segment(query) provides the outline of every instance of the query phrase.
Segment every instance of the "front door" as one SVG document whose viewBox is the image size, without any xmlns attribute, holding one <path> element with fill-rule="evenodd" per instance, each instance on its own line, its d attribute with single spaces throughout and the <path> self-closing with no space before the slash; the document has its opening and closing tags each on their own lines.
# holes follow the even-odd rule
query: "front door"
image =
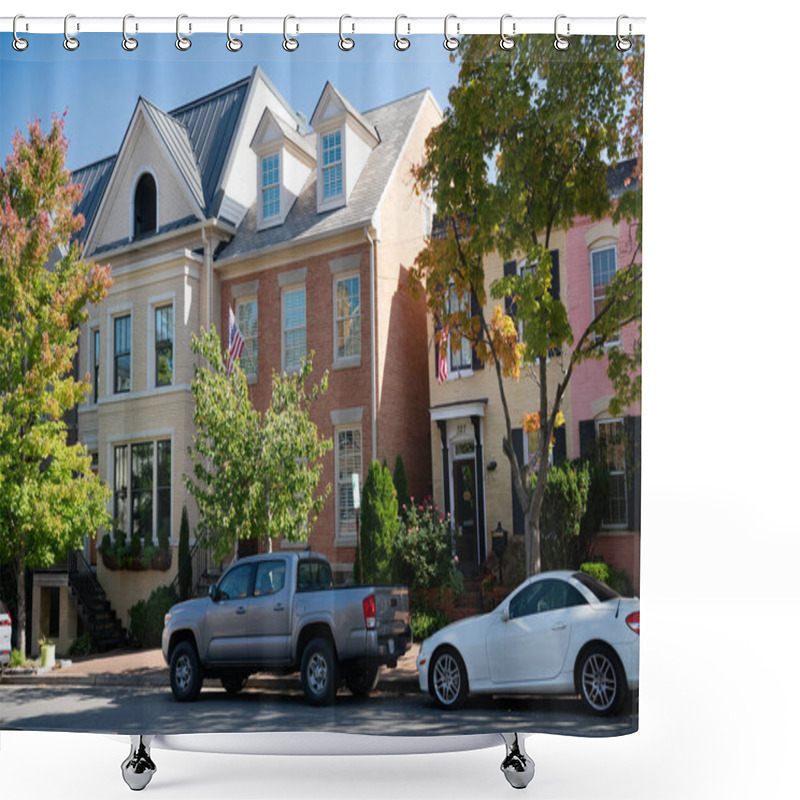
<svg viewBox="0 0 800 800">
<path fill-rule="evenodd" d="M 462 573 L 467 577 L 477 576 L 479 568 L 477 507 L 476 496 L 476 465 L 474 457 L 453 460 L 453 510 L 456 538 L 456 552 Z"/>
</svg>

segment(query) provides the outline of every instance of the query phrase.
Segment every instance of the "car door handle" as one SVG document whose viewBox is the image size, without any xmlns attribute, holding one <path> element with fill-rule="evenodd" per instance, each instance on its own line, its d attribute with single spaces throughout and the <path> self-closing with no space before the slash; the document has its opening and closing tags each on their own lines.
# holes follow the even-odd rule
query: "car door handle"
<svg viewBox="0 0 800 800">
<path fill-rule="evenodd" d="M 239 607 L 238 609 L 237 607 L 236 613 L 237 615 L 241 615 L 246 613 L 246 609 L 243 607 Z"/>
<path fill-rule="evenodd" d="M 273 607 L 274 612 L 280 612 L 284 610 L 284 606 L 281 604 L 279 604 Z"/>
<path fill-rule="evenodd" d="M 562 622 L 559 622 L 552 626 L 552 631 L 557 631 L 562 630 L 566 628 L 566 623 Z"/>
</svg>

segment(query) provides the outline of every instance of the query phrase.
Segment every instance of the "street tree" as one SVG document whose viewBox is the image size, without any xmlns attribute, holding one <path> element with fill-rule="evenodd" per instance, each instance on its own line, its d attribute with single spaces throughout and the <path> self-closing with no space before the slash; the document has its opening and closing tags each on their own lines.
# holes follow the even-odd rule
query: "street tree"
<svg viewBox="0 0 800 800">
<path fill-rule="evenodd" d="M 432 191 L 442 232 L 428 240 L 411 271 L 412 288 L 424 291 L 441 346 L 467 338 L 479 358 L 494 367 L 505 421 L 502 449 L 510 464 L 513 488 L 523 510 L 527 575 L 541 571 L 540 519 L 554 430 L 563 420 L 561 405 L 575 366 L 589 358 L 603 359 L 621 329 L 641 320 L 641 259 L 618 270 L 606 293 L 605 304 L 585 331 L 573 331 L 564 304 L 551 293 L 550 241 L 553 231 L 567 229 L 578 215 L 601 218 L 615 209 L 607 187 L 607 168 L 631 145 L 632 137 L 622 135 L 627 100 L 635 98 L 623 79 L 626 59 L 609 37 L 571 37 L 567 52 L 554 50 L 551 37 L 519 36 L 509 52 L 497 47 L 496 38 L 476 36 L 464 38 L 455 57 L 460 63 L 458 82 L 451 90 L 443 121 L 427 138 L 425 162 L 414 169 L 418 189 Z M 506 382 L 524 377 L 533 381 L 532 406 L 522 423 L 526 431 L 538 433 L 538 445 L 529 463 L 523 463 L 514 452 Z M 617 360 L 617 372 L 609 372 L 621 401 L 631 402 L 640 390 L 635 361 Z M 526 264 L 520 275 L 508 275 L 487 287 L 484 263 L 493 251 Z M 487 314 L 488 297 L 514 303 L 513 319 L 500 302 Z"/>
<path fill-rule="evenodd" d="M 234 550 L 237 540 L 263 539 L 270 550 L 273 538 L 297 543 L 306 540 L 330 492 L 330 484 L 319 489 L 323 455 L 333 447 L 330 440 L 322 437 L 310 416 L 310 410 L 317 398 L 327 390 L 327 372 L 317 385 L 308 386 L 312 370 L 312 353 L 296 374 L 284 375 L 273 372 L 270 404 L 262 414 L 254 407 L 248 393 L 246 377 L 237 359 L 228 372 L 217 332 L 213 326 L 192 339 L 192 350 L 206 362 L 196 367 L 191 389 L 195 404 L 193 417 L 196 430 L 190 452 L 194 472 L 184 476 L 185 485 L 197 503 L 200 516 L 199 533 L 218 561 Z"/>
<path fill-rule="evenodd" d="M 0 449 L 0 560 L 13 566 L 17 587 L 17 627 L 22 654 L 26 649 L 25 569 L 49 567 L 83 544 L 84 536 L 94 536 L 108 521 L 109 488 L 92 473 L 90 458 L 83 444 L 69 444 L 64 414 L 88 397 L 91 377 L 78 378 L 74 373 L 79 324 L 87 319 L 86 304 L 101 302 L 111 284 L 110 270 L 82 258 L 76 235 L 84 225 L 84 218 L 72 212 L 81 197 L 81 188 L 72 183 L 65 163 L 67 148 L 63 117 L 54 116 L 51 130 L 45 133 L 38 119 L 29 124 L 27 137 L 18 131 L 13 140 L 13 149 L 0 172 Z"/>
</svg>

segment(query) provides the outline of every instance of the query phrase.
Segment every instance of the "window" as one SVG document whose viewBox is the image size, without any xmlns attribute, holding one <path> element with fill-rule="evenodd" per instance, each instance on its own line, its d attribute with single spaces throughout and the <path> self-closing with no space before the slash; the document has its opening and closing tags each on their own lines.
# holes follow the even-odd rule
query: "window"
<svg viewBox="0 0 800 800">
<path fill-rule="evenodd" d="M 156 231 L 157 225 L 157 191 L 154 177 L 149 173 L 144 173 L 139 180 L 136 187 L 134 198 L 133 234 L 134 238 Z"/>
<path fill-rule="evenodd" d="M 237 301 L 236 314 L 240 332 L 244 341 L 240 362 L 242 369 L 248 377 L 255 377 L 258 373 L 258 303 L 256 298 Z"/>
<path fill-rule="evenodd" d="M 114 447 L 114 475 L 113 516 L 116 530 L 127 532 L 127 512 L 128 468 L 127 445 Z"/>
<path fill-rule="evenodd" d="M 253 596 L 262 596 L 275 594 L 283 589 L 285 584 L 286 566 L 285 561 L 265 561 L 257 564 Z"/>
<path fill-rule="evenodd" d="M 91 357 L 92 361 L 91 370 L 93 384 L 92 385 L 92 402 L 96 404 L 98 401 L 100 365 L 100 332 L 98 327 L 91 330 Z"/>
<path fill-rule="evenodd" d="M 156 530 L 157 538 L 168 540 L 171 535 L 171 442 L 167 440 L 157 441 L 156 485 L 157 489 L 156 506 Z"/>
<path fill-rule="evenodd" d="M 597 317 L 604 305 L 607 288 L 615 276 L 617 269 L 617 261 L 616 246 L 611 246 L 591 251 L 592 290 L 593 310 L 593 318 Z M 608 339 L 608 344 L 616 344 L 621 340 L 618 334 Z"/>
<path fill-rule="evenodd" d="M 335 281 L 335 309 L 336 345 L 335 360 L 359 359 L 361 354 L 360 276 L 356 275 L 351 277 L 340 278 Z"/>
<path fill-rule="evenodd" d="M 261 165 L 261 183 L 262 217 L 266 219 L 279 216 L 280 212 L 280 158 L 279 153 L 261 158 Z"/>
<path fill-rule="evenodd" d="M 340 196 L 343 192 L 341 130 L 322 136 L 322 162 L 323 200 Z"/>
<path fill-rule="evenodd" d="M 332 588 L 333 584 L 332 570 L 329 563 L 321 561 L 313 561 L 303 560 L 298 563 L 298 574 L 297 591 L 314 591 Z"/>
<path fill-rule="evenodd" d="M 597 423 L 597 436 L 600 452 L 609 470 L 608 508 L 603 523 L 608 526 L 615 526 L 626 525 L 628 521 L 624 426 L 621 419 L 614 420 L 602 420 Z"/>
<path fill-rule="evenodd" d="M 299 288 L 286 290 L 283 295 L 283 372 L 289 372 L 300 369 L 302 360 L 306 355 L 306 290 L 304 286 Z"/>
<path fill-rule="evenodd" d="M 145 544 L 152 543 L 153 536 L 153 442 L 132 444 L 131 449 L 131 538 L 136 537 L 143 540 Z"/>
<path fill-rule="evenodd" d="M 356 511 L 354 505 L 352 474 L 362 475 L 362 454 L 361 427 L 337 429 L 336 434 L 337 513 L 337 536 L 342 537 L 356 537 Z"/>
<path fill-rule="evenodd" d="M 530 464 L 537 456 L 538 450 L 540 446 L 540 440 L 541 430 L 523 432 L 525 437 L 524 440 L 525 451 L 524 455 L 526 464 Z M 548 464 L 552 467 L 554 457 L 553 448 L 551 444 L 548 451 Z M 536 469 L 538 472 L 538 463 Z"/>
<path fill-rule="evenodd" d="M 167 305 L 155 309 L 155 378 L 156 386 L 170 385 L 173 380 L 173 350 L 174 324 L 173 305 Z"/>
<path fill-rule="evenodd" d="M 130 314 L 114 318 L 114 389 L 115 393 L 129 392 L 131 388 L 131 316 Z"/>
<path fill-rule="evenodd" d="M 253 563 L 247 563 L 233 568 L 223 577 L 218 586 L 220 600 L 243 598 L 248 595 L 250 588 L 250 584 L 253 572 Z"/>
<path fill-rule="evenodd" d="M 472 369 L 472 349 L 469 340 L 464 337 L 457 341 L 455 335 L 450 335 L 448 341 L 449 375 L 463 371 Z M 449 315 L 458 312 L 464 312 L 469 315 L 468 298 L 460 299 L 454 287 L 451 287 L 447 298 L 447 311 Z"/>
<path fill-rule="evenodd" d="M 509 617 L 513 619 L 534 614 L 581 605 L 586 605 L 587 601 L 576 588 L 562 580 L 550 579 L 546 579 L 530 584 L 511 599 L 509 607 Z"/>
</svg>

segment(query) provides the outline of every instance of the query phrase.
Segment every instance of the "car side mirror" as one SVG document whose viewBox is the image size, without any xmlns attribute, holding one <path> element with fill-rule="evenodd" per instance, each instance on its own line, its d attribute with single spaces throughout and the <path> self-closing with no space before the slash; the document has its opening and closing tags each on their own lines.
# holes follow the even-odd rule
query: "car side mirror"
<svg viewBox="0 0 800 800">
<path fill-rule="evenodd" d="M 501 618 L 503 622 L 508 622 L 510 618 L 509 608 L 510 607 L 506 606 L 501 609 Z"/>
<path fill-rule="evenodd" d="M 217 602 L 219 598 L 219 590 L 216 584 L 209 587 L 209 596 L 213 602 Z"/>
</svg>

